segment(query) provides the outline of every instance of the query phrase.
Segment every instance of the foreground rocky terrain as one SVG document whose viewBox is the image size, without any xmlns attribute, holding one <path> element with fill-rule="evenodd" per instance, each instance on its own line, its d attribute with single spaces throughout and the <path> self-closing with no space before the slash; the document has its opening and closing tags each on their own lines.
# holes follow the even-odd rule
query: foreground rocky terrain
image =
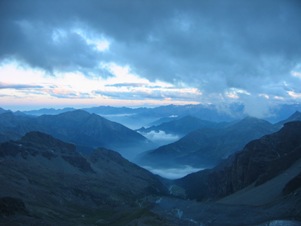
<svg viewBox="0 0 301 226">
<path fill-rule="evenodd" d="M 30 132 L 17 141 L 10 141 L 0 144 L 0 225 L 143 225 L 164 225 L 168 226 L 193 225 L 219 226 L 264 225 L 281 225 L 288 226 L 301 225 L 301 122 L 291 122 L 285 124 L 283 128 L 279 131 L 248 143 L 241 151 L 228 158 L 216 167 L 198 172 L 177 180 L 165 180 L 124 159 L 121 155 L 113 151 L 102 148 L 95 149 L 89 156 L 84 156 L 79 153 L 75 145 L 64 142 L 44 133 L 38 132 Z"/>
<path fill-rule="evenodd" d="M 29 132 L 21 140 L 8 142 L 0 144 L 0 176 L 1 180 L 0 195 L 0 224 L 5 225 L 43 225 L 121 225 L 130 221 L 138 216 L 149 215 L 143 201 L 145 197 L 166 194 L 165 188 L 156 176 L 124 159 L 119 153 L 103 149 L 96 149 L 89 158 L 85 158 L 77 152 L 75 146 L 56 139 L 49 135 L 38 132 Z"/>
<path fill-rule="evenodd" d="M 286 219 L 301 220 L 301 182 L 300 178 L 301 170 L 301 122 L 291 122 L 285 124 L 280 131 L 253 141 L 247 144 L 242 151 L 240 151 L 212 169 L 205 170 L 191 174 L 181 179 L 174 181 L 181 191 L 183 196 L 191 200 L 198 200 L 196 207 L 200 209 L 202 214 L 195 214 L 196 219 L 207 219 L 212 221 L 212 225 L 247 225 L 258 224 L 262 221 L 272 219 Z M 214 213 L 209 218 L 211 210 Z M 223 207 L 227 211 L 220 211 Z M 232 222 L 228 217 L 230 213 Z M 186 211 L 190 214 L 194 211 Z M 198 202 L 202 201 L 201 206 Z"/>
</svg>

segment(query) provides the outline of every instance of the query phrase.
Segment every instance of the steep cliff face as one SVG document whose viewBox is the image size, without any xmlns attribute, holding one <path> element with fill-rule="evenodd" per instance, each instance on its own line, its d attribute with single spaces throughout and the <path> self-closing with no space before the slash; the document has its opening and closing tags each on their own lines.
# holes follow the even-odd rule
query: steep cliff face
<svg viewBox="0 0 301 226">
<path fill-rule="evenodd" d="M 256 186 L 260 185 L 275 177 L 288 168 L 301 157 L 301 122 L 291 122 L 285 124 L 283 128 L 279 131 L 248 143 L 242 150 L 229 158 L 216 167 L 212 169 L 199 172 L 189 175 L 184 178 L 177 181 L 178 184 L 185 188 L 188 196 L 190 198 L 201 200 L 208 199 L 217 199 L 226 196 L 244 188 L 252 184 Z"/>
</svg>

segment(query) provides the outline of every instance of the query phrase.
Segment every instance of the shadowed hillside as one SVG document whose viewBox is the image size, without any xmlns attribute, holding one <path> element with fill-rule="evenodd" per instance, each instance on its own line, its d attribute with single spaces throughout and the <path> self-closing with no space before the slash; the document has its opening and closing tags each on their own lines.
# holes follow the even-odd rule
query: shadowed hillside
<svg viewBox="0 0 301 226">
<path fill-rule="evenodd" d="M 0 224 L 11 225 L 43 225 L 118 225 L 127 224 L 136 218 L 149 218 L 156 224 L 160 224 L 160 220 L 148 211 L 147 196 L 162 195 L 167 192 L 159 179 L 147 171 L 122 158 L 120 154 L 109 150 L 101 149 L 95 150 L 88 159 L 77 153 L 75 146 L 56 139 L 49 135 L 38 132 L 30 132 L 18 141 L 12 141 L 0 144 L 0 169 L 1 173 L 0 200 Z"/>
<path fill-rule="evenodd" d="M 77 110 L 54 115 L 44 115 L 37 117 L 22 115 L 17 115 L 11 112 L 7 112 L 0 114 L 0 137 L 3 141 L 11 139 L 18 139 L 26 133 L 32 131 L 40 131 L 51 135 L 64 141 L 74 143 L 84 151 L 90 151 L 94 148 L 99 147 L 104 147 L 113 149 L 119 151 L 126 157 L 131 157 L 141 150 L 146 150 L 147 148 L 154 147 L 152 143 L 140 134 L 120 124 L 108 120 L 98 115 L 89 113 L 82 110 Z"/>
</svg>

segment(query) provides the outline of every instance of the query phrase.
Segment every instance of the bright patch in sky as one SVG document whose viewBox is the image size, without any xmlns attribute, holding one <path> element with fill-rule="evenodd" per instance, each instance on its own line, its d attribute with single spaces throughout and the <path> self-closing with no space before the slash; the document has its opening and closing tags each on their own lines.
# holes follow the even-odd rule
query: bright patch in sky
<svg viewBox="0 0 301 226">
<path fill-rule="evenodd" d="M 102 64 L 101 66 L 110 72 L 112 76 L 106 79 L 99 76 L 86 76 L 79 72 L 57 72 L 53 75 L 48 74 L 40 70 L 22 67 L 15 62 L 9 62 L 1 65 L 0 70 L 0 91 L 1 105 L 10 107 L 16 105 L 25 106 L 29 104 L 38 107 L 58 106 L 62 105 L 71 106 L 77 105 L 81 106 L 90 105 L 129 105 L 138 106 L 150 104 L 151 105 L 157 105 L 174 103 L 175 104 L 184 104 L 197 103 L 196 100 L 201 94 L 196 88 L 188 88 L 176 87 L 168 83 L 160 81 L 151 82 L 132 73 L 129 66 L 121 66 L 114 63 Z"/>
<path fill-rule="evenodd" d="M 0 103 L 1 107 L 25 105 L 36 107 L 115 105 L 132 106 L 178 104 L 212 104 L 224 106 L 230 103 L 241 103 L 251 110 L 256 102 L 263 102 L 262 106 L 284 103 L 296 103 L 300 102 L 301 84 L 301 32 L 300 28 L 301 8 L 298 1 L 280 1 L 276 4 L 272 1 L 250 1 L 246 3 L 236 0 L 230 0 L 222 4 L 218 1 L 181 0 L 165 1 L 119 1 L 91 1 L 60 1 L 55 5 L 52 0 L 36 1 L 10 1 L 1 1 L 0 18 L 2 31 L 0 41 Z"/>
<path fill-rule="evenodd" d="M 297 99 L 301 99 L 301 93 L 299 93 L 292 91 L 288 91 L 288 94 L 293 98 Z"/>
<path fill-rule="evenodd" d="M 95 35 L 87 34 L 89 33 L 83 30 L 84 29 L 77 28 L 72 31 L 77 34 L 83 38 L 88 44 L 94 45 L 97 50 L 101 52 L 108 50 L 109 50 L 110 44 L 109 40 L 104 38 L 104 37 L 99 38 L 98 35 L 94 34 Z"/>
<path fill-rule="evenodd" d="M 301 72 L 293 71 L 292 74 L 293 76 L 301 79 Z"/>
<path fill-rule="evenodd" d="M 226 90 L 226 96 L 232 99 L 239 99 L 239 95 L 242 94 L 247 95 L 251 95 L 250 93 L 244 90 L 235 88 L 230 88 L 230 90 L 229 88 L 227 92 Z"/>
</svg>

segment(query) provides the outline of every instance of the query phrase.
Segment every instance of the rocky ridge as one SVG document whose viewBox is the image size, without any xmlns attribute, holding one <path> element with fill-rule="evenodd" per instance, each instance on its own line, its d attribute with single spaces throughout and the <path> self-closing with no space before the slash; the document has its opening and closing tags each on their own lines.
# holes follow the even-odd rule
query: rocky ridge
<svg viewBox="0 0 301 226">
<path fill-rule="evenodd" d="M 142 218 L 152 216 L 148 209 L 147 197 L 167 194 L 167 190 L 158 177 L 130 162 L 114 151 L 103 149 L 98 149 L 93 152 L 90 157 L 85 157 L 78 152 L 73 144 L 69 144 L 41 132 L 30 132 L 17 141 L 11 141 L 0 144 L 0 178 L 1 182 L 0 191 L 0 222 L 10 225 L 9 223 L 31 225 L 111 225 L 126 224 L 136 218 L 136 214 L 140 214 Z M 156 222 L 158 221 L 154 215 L 151 219 Z"/>
<path fill-rule="evenodd" d="M 285 124 L 283 128 L 279 131 L 270 135 L 263 136 L 262 138 L 250 142 L 239 152 L 230 157 L 215 168 L 202 171 L 189 175 L 177 181 L 178 184 L 186 189 L 187 195 L 190 199 L 205 200 L 211 199 L 215 200 L 234 193 L 248 186 L 252 185 L 256 187 L 268 181 L 281 173 L 294 164 L 297 160 L 301 158 L 301 122 L 290 122 Z"/>
</svg>

